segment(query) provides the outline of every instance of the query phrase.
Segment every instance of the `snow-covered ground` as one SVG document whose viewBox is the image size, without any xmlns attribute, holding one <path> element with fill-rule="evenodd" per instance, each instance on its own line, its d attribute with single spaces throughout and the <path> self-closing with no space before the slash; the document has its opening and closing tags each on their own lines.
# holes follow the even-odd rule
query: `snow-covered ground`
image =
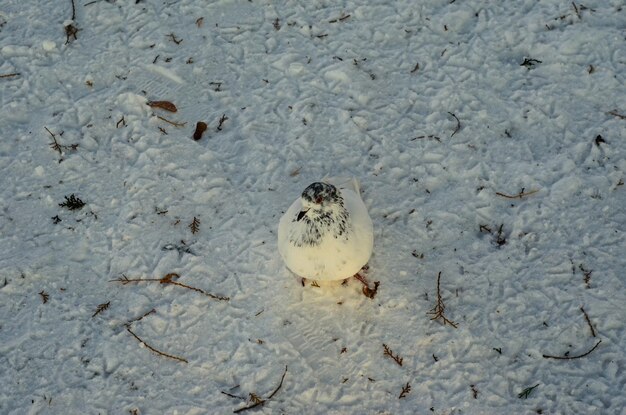
<svg viewBox="0 0 626 415">
<path fill-rule="evenodd" d="M 71 0 L 51 2 L 3 0 L 0 11 L 0 414 L 189 414 L 228 413 L 267 399 L 244 413 L 301 414 L 625 414 L 626 398 L 626 157 L 626 6 L 622 0 L 550 1 L 312 1 L 76 0 L 73 21 Z M 277 220 L 302 190 L 325 175 L 358 176 L 374 224 L 375 245 L 367 276 L 382 283 L 374 300 L 362 295 L 358 281 L 345 286 L 303 287 L 282 263 L 276 245 Z M 437 275 L 445 313 L 436 321 L 427 313 L 437 305 Z M 147 103 L 166 100 L 177 106 L 176 114 Z M 209 127 L 197 142 L 192 136 L 199 120 Z M 111 279 L 156 279 L 124 284 Z"/>
</svg>

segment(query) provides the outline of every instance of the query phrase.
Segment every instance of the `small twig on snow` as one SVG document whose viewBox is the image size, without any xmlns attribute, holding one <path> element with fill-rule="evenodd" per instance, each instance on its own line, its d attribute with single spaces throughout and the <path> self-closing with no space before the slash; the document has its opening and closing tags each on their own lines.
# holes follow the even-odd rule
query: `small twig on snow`
<svg viewBox="0 0 626 415">
<path fill-rule="evenodd" d="M 253 403 L 250 405 L 234 410 L 233 413 L 238 413 L 263 405 L 268 401 L 273 398 L 273 396 L 281 389 L 288 368 L 286 364 L 284 372 L 282 376 L 279 384 L 273 392 L 266 398 L 261 398 L 255 394 L 250 394 Z"/>
<path fill-rule="evenodd" d="M 110 305 L 110 301 L 109 301 L 106 303 L 99 304 L 95 312 L 93 313 L 92 318 L 104 311 L 108 309 Z"/>
<path fill-rule="evenodd" d="M 600 135 L 597 135 L 594 141 L 596 146 L 600 147 L 600 144 L 603 143 L 607 143 L 605 139 Z"/>
<path fill-rule="evenodd" d="M 188 123 L 186 122 L 175 122 L 167 119 L 161 116 L 157 115 L 157 118 L 170 124 L 176 127 L 183 127 Z"/>
<path fill-rule="evenodd" d="M 73 194 L 69 195 L 71 196 L 64 196 L 65 200 L 65 202 L 57 204 L 61 207 L 64 207 L 70 210 L 77 210 L 81 209 L 85 206 L 85 202 L 80 199 Z"/>
<path fill-rule="evenodd" d="M 159 355 L 166 357 L 186 363 L 189 363 L 186 359 L 166 353 L 159 350 L 153 347 L 142 339 L 132 331 L 130 327 L 130 322 L 125 325 L 127 331 L 140 342 L 140 344 L 144 345 L 146 347 L 150 350 Z"/>
<path fill-rule="evenodd" d="M 54 134 L 46 127 L 43 128 L 52 136 L 53 142 L 50 146 L 53 150 L 58 151 L 60 155 L 62 155 L 61 146 L 57 141 L 56 138 L 55 134 Z"/>
<path fill-rule="evenodd" d="M 194 216 L 192 221 L 188 226 L 193 234 L 197 233 L 199 230 L 200 224 L 200 220 L 196 217 Z"/>
<path fill-rule="evenodd" d="M 496 195 L 506 198 L 511 199 L 522 199 L 522 198 L 533 194 L 538 192 L 540 190 L 534 190 L 526 192 L 524 188 L 522 188 L 520 192 L 518 194 L 514 195 L 510 195 L 499 192 L 495 192 Z"/>
<path fill-rule="evenodd" d="M 10 74 L 6 74 L 0 75 L 0 78 L 7 78 L 19 76 L 22 75 L 19 73 L 8 73 Z"/>
<path fill-rule="evenodd" d="M 505 244 L 506 242 L 506 238 L 507 237 L 503 236 L 503 224 L 501 224 L 498 229 L 495 241 L 498 246 L 501 246 Z"/>
<path fill-rule="evenodd" d="M 588 315 L 582 306 L 581 305 L 580 309 L 583 313 L 586 321 L 588 324 L 591 331 L 591 333 L 593 337 L 597 337 L 596 334 L 595 330 L 592 324 Z"/>
<path fill-rule="evenodd" d="M 527 67 L 527 69 L 531 69 L 533 67 L 537 64 L 542 62 L 541 60 L 530 58 L 525 57 L 523 63 L 519 65 Z"/>
<path fill-rule="evenodd" d="M 588 355 L 592 352 L 598 347 L 602 340 L 599 340 L 593 348 L 581 355 L 573 356 L 556 356 L 548 355 L 544 354 L 543 356 L 544 358 L 548 358 L 562 360 L 571 360 L 580 358 L 584 357 Z"/>
<path fill-rule="evenodd" d="M 581 19 L 581 15 L 579 10 L 575 2 L 572 2 L 572 5 L 578 18 Z"/>
<path fill-rule="evenodd" d="M 150 278 L 142 279 L 144 278 L 131 279 L 126 276 L 127 275 L 121 275 L 123 276 L 113 280 L 109 280 L 109 282 L 119 282 L 123 285 L 126 285 L 130 283 L 141 282 L 150 282 L 161 281 L 161 279 L 159 278 Z"/>
<path fill-rule="evenodd" d="M 66 40 L 65 45 L 69 44 L 71 40 L 77 40 L 77 33 L 82 29 L 80 29 L 73 24 L 70 23 L 64 27 L 66 36 Z M 72 15 L 71 19 L 72 23 L 75 19 L 76 15 L 75 5 L 74 0 L 71 0 L 72 10 Z"/>
<path fill-rule="evenodd" d="M 626 115 L 619 113 L 617 109 L 610 111 L 606 114 L 612 115 L 619 118 L 623 120 L 626 120 Z"/>
<path fill-rule="evenodd" d="M 217 300 L 224 301 L 228 301 L 231 299 L 228 297 L 215 295 L 198 288 L 190 286 L 174 281 L 173 282 L 173 278 L 181 278 L 178 274 L 174 273 L 170 273 L 162 278 L 144 278 L 130 279 L 124 275 L 121 277 L 108 282 L 119 282 L 123 285 L 126 285 L 130 283 L 149 282 L 158 282 L 161 284 L 170 284 L 178 286 L 195 291 Z"/>
<path fill-rule="evenodd" d="M 127 322 L 127 325 L 129 325 L 133 323 L 134 322 L 139 321 L 146 317 L 147 316 L 156 312 L 156 311 L 154 308 L 150 310 L 142 315 L 131 320 Z"/>
<path fill-rule="evenodd" d="M 518 394 L 518 398 L 523 399 L 527 399 L 532 391 L 540 385 L 538 384 L 535 385 L 530 387 L 525 388 L 522 392 Z"/>
<path fill-rule="evenodd" d="M 49 296 L 50 295 L 43 290 L 42 291 L 38 293 L 41 297 L 44 304 L 48 302 Z"/>
<path fill-rule="evenodd" d="M 47 127 L 43 128 L 49 133 L 53 140 L 53 143 L 50 144 L 50 146 L 54 151 L 58 151 L 61 156 L 63 155 L 62 151 L 64 150 L 68 151 L 69 150 L 74 151 L 78 148 L 78 144 L 64 145 L 60 144 L 56 139 L 56 135 L 51 132 Z M 59 134 L 61 135 L 64 133 L 62 132 Z"/>
<path fill-rule="evenodd" d="M 411 390 L 411 386 L 409 382 L 407 382 L 402 388 L 402 390 L 398 398 L 399 399 L 406 397 Z"/>
<path fill-rule="evenodd" d="M 442 298 L 440 288 L 440 284 L 441 272 L 439 272 L 437 279 L 437 302 L 435 306 L 426 314 L 432 315 L 431 320 L 437 320 L 441 319 L 443 325 L 450 324 L 452 327 L 457 328 L 458 324 L 448 319 L 444 314 L 445 310 L 445 305 Z"/>
<path fill-rule="evenodd" d="M 461 124 L 459 119 L 454 113 L 450 112 L 447 113 L 452 116 L 455 119 L 457 124 L 451 136 L 452 138 L 461 128 Z"/>
<path fill-rule="evenodd" d="M 177 39 L 175 34 L 173 33 L 171 33 L 166 36 L 169 37 L 171 41 L 178 45 L 179 44 L 184 40 L 182 39 Z"/>
<path fill-rule="evenodd" d="M 589 287 L 590 289 L 590 281 L 593 270 L 588 270 L 582 265 L 584 264 L 580 264 L 579 267 L 579 268 L 583 273 L 583 277 L 584 275 L 583 281 L 588 289 Z"/>
<path fill-rule="evenodd" d="M 385 356 L 389 356 L 390 357 L 400 366 L 402 366 L 403 360 L 404 359 L 397 354 L 395 356 L 393 352 L 386 344 L 383 343 L 384 353 Z"/>
<path fill-rule="evenodd" d="M 346 15 L 342 13 L 342 14 L 340 17 L 329 20 L 329 23 L 333 23 L 342 22 L 346 20 L 352 16 L 350 14 Z"/>
<path fill-rule="evenodd" d="M 232 398 L 234 398 L 242 400 L 246 400 L 246 398 L 241 396 L 236 395 L 223 391 L 219 391 L 223 394 Z"/>
<path fill-rule="evenodd" d="M 205 295 L 211 298 L 221 301 L 229 301 L 230 299 L 229 297 L 223 296 L 218 296 L 207 292 L 201 289 L 173 281 L 169 281 L 171 282 L 162 282 L 165 283 L 171 284 L 175 285 L 195 291 Z"/>
<path fill-rule="evenodd" d="M 474 384 L 470 385 L 470 386 L 472 393 L 473 398 L 476 399 L 478 398 L 479 391 L 476 388 Z"/>
<path fill-rule="evenodd" d="M 411 139 L 410 141 L 414 141 L 418 139 L 425 139 L 423 138 L 433 139 L 439 142 L 441 142 L 441 138 L 434 135 L 420 135 L 422 136 L 418 136 Z"/>
<path fill-rule="evenodd" d="M 224 113 L 220 118 L 218 122 L 217 131 L 221 131 L 223 127 L 223 124 L 229 119 Z"/>
</svg>

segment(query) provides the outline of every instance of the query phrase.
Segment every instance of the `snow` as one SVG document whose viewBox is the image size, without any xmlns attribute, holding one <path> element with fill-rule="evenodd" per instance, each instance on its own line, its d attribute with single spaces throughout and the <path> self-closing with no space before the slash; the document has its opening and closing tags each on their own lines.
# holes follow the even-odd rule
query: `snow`
<svg viewBox="0 0 626 415">
<path fill-rule="evenodd" d="M 277 387 L 286 367 L 283 385 L 267 402 L 243 413 L 387 414 L 626 413 L 625 173 L 626 105 L 626 9 L 622 0 L 492 2 L 488 1 L 306 2 L 288 1 L 75 1 L 76 15 L 72 20 L 71 3 L 6 1 L 0 11 L 0 330 L 0 414 L 135 413 L 201 414 L 228 413 L 250 404 L 250 393 L 266 399 Z M 278 219 L 304 187 L 326 176 L 357 176 L 374 225 L 375 243 L 367 278 L 381 282 L 377 297 L 368 299 L 354 280 L 347 286 L 302 287 L 281 261 L 275 244 Z M 431 320 L 440 272 L 445 314 L 458 328 Z M 183 287 L 157 281 L 171 273 L 180 275 L 176 282 L 231 299 L 224 302 Z M 86 204 L 75 211 L 58 205 L 73 194 Z M 146 104 L 158 100 L 174 102 L 176 114 Z M 210 125 L 199 141 L 191 139 L 197 121 Z M 384 353 L 383 343 L 404 359 L 402 367 Z M 124 285 L 114 280 L 125 277 L 158 280 Z M 185 359 L 187 363 L 152 352 L 149 347 Z M 77 27 L 76 39 L 65 37 L 68 24 Z M 188 227 L 194 217 L 201 221 L 196 234 Z M 411 392 L 398 399 L 407 382 Z"/>
</svg>

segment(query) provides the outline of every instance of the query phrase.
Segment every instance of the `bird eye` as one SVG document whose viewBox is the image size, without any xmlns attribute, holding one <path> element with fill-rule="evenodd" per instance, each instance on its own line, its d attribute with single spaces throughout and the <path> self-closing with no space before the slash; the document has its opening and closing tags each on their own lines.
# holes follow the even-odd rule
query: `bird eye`
<svg viewBox="0 0 626 415">
<path fill-rule="evenodd" d="M 323 199 L 321 198 L 323 197 L 319 196 L 315 199 L 315 203 L 317 204 L 321 204 Z"/>
</svg>

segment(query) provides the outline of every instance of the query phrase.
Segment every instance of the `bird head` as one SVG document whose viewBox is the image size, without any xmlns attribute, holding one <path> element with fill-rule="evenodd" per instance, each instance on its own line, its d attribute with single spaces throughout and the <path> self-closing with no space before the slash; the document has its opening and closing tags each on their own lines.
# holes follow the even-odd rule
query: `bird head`
<svg viewBox="0 0 626 415">
<path fill-rule="evenodd" d="M 327 210 L 331 209 L 333 204 L 341 200 L 337 188 L 331 184 L 320 182 L 316 182 L 309 185 L 302 193 L 301 198 L 302 209 L 299 213 L 297 219 L 298 221 L 302 220 L 305 216 L 313 214 L 320 214 Z"/>
</svg>

